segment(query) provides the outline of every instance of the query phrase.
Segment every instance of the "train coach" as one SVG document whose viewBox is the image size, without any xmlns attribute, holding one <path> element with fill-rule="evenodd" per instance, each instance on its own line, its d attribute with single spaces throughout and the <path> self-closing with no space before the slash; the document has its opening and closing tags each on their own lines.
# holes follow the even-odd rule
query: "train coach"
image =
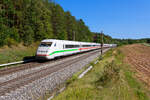
<svg viewBox="0 0 150 100">
<path fill-rule="evenodd" d="M 39 59 L 45 59 L 49 60 L 50 59 L 54 59 L 56 57 L 69 55 L 74 54 L 81 52 L 89 51 L 91 50 L 98 49 L 100 48 L 100 44 L 96 43 L 82 42 L 73 41 L 61 40 L 51 39 L 47 39 L 42 41 L 41 42 L 37 50 L 36 54 L 36 58 Z"/>
</svg>

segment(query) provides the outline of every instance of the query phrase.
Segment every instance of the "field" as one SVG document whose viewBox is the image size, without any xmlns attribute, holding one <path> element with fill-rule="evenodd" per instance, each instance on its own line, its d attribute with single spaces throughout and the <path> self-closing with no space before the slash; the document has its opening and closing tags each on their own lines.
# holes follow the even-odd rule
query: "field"
<svg viewBox="0 0 150 100">
<path fill-rule="evenodd" d="M 132 66 L 133 70 L 136 70 L 137 74 L 135 75 L 142 81 L 150 87 L 150 47 L 139 44 L 134 44 L 136 45 L 132 45 L 126 46 L 121 49 L 126 56 L 125 61 L 128 63 Z"/>
<path fill-rule="evenodd" d="M 12 62 L 18 61 L 30 58 L 31 56 L 31 58 L 35 55 L 37 47 L 38 47 L 38 43 L 34 43 L 36 44 L 31 44 L 33 45 L 26 47 L 28 46 L 24 46 L 21 44 L 17 45 L 19 46 L 15 46 L 9 47 L 7 46 L 0 48 L 0 64 Z"/>
<path fill-rule="evenodd" d="M 91 71 L 86 74 L 82 79 L 77 79 L 78 73 L 73 76 L 72 79 L 68 80 L 66 84 L 67 84 L 67 89 L 53 99 L 56 100 L 150 100 L 150 91 L 145 87 L 149 87 L 149 83 L 148 79 L 150 76 L 148 67 L 150 62 L 150 47 L 139 44 L 133 44 L 135 45 L 130 45 L 124 46 L 110 50 L 103 56 L 103 60 L 100 60 L 98 64 L 94 65 L 92 62 L 92 64 L 94 67 Z M 144 82 L 145 84 L 142 83 Z"/>
</svg>

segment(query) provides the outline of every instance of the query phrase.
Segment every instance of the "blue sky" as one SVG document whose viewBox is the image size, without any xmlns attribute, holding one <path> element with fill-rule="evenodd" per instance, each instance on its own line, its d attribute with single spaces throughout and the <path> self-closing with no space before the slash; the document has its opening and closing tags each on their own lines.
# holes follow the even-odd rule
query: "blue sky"
<svg viewBox="0 0 150 100">
<path fill-rule="evenodd" d="M 113 37 L 114 38 L 150 38 L 150 0 L 55 0 L 55 2 L 59 4 L 63 7 L 65 11 L 68 11 L 69 10 L 72 14 L 74 16 L 78 19 L 83 19 L 86 24 L 90 29 L 91 31 L 95 32 L 99 32 L 103 29 L 104 33 L 109 35 Z"/>
</svg>

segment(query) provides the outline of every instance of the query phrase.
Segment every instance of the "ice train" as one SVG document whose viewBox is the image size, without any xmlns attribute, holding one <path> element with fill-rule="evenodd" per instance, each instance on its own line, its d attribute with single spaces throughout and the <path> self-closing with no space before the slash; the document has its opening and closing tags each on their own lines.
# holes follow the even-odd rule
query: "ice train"
<svg viewBox="0 0 150 100">
<path fill-rule="evenodd" d="M 42 40 L 37 50 L 36 54 L 36 58 L 39 59 L 46 59 L 48 60 L 56 58 L 56 57 L 69 55 L 76 54 L 82 52 L 93 50 L 101 48 L 101 44 L 97 43 L 82 42 L 72 41 L 64 40 L 48 39 L 44 39 L 46 40 Z M 103 48 L 104 47 L 111 47 L 115 45 L 113 44 L 104 44 Z"/>
</svg>

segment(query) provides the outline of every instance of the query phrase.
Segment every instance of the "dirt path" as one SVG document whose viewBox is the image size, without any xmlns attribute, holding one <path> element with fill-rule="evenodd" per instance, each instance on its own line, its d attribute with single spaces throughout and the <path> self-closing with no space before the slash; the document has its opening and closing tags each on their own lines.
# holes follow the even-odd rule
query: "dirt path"
<svg viewBox="0 0 150 100">
<path fill-rule="evenodd" d="M 134 69 L 138 72 L 137 75 L 137 77 L 145 83 L 150 87 L 150 47 L 142 45 L 143 44 L 132 44 L 134 45 L 129 45 L 125 46 L 122 48 L 121 49 L 126 56 L 126 57 L 125 61 L 130 64 L 131 64 Z"/>
</svg>

